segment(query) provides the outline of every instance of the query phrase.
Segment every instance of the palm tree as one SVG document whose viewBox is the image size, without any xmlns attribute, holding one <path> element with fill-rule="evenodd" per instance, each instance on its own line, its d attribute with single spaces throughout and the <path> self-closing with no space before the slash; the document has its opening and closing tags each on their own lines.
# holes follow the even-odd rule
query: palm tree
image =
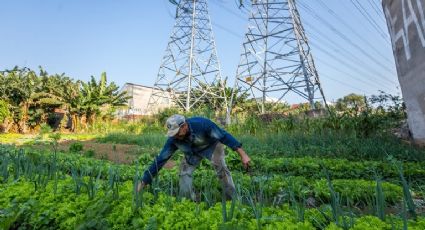
<svg viewBox="0 0 425 230">
<path fill-rule="evenodd" d="M 102 115 L 102 111 L 104 113 L 107 108 L 114 108 L 127 105 L 125 104 L 129 98 L 124 92 L 119 93 L 119 87 L 115 85 L 112 81 L 108 86 L 106 73 L 102 73 L 99 82 L 96 82 L 95 78 L 92 76 L 90 81 L 86 83 L 82 82 L 80 92 L 81 102 L 81 110 L 85 116 L 88 123 L 92 125 L 98 115 Z"/>
<path fill-rule="evenodd" d="M 35 72 L 27 68 L 21 68 L 15 67 L 14 69 L 10 70 L 3 71 L 0 78 L 0 90 L 1 94 L 0 97 L 4 100 L 10 105 L 11 115 L 14 127 L 15 130 L 22 133 L 27 131 L 27 122 L 29 119 L 29 114 L 28 112 L 32 97 L 33 97 L 38 84 L 39 80 Z"/>
<path fill-rule="evenodd" d="M 7 103 L 8 107 L 15 131 L 21 132 L 26 132 L 28 128 L 34 130 L 43 123 L 47 123 L 50 116 L 55 115 L 55 110 L 60 108 L 66 111 L 68 117 L 72 118 L 72 125 L 71 130 L 75 131 L 78 124 L 81 124 L 82 118 L 86 118 L 88 124 L 92 124 L 100 114 L 104 118 L 111 114 L 114 109 L 118 107 L 125 106 L 128 98 L 124 92 L 119 92 L 119 87 L 113 82 L 108 85 L 106 73 L 102 73 L 99 82 L 92 76 L 90 81 L 87 82 L 75 81 L 64 74 L 60 74 L 50 75 L 40 67 L 39 75 L 35 72 L 27 68 L 22 68 L 16 67 L 11 70 L 7 70 L 0 72 L 0 99 Z"/>
</svg>

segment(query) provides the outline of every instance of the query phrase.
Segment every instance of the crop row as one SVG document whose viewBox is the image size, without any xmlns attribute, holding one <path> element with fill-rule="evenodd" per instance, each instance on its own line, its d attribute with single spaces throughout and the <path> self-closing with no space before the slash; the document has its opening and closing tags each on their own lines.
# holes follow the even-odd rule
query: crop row
<svg viewBox="0 0 425 230">
<path fill-rule="evenodd" d="M 389 160 L 385 162 L 381 161 L 354 161 L 343 159 L 308 157 L 288 157 L 270 158 L 257 156 L 253 156 L 253 171 L 263 174 L 264 173 L 274 173 L 320 179 L 325 177 L 323 170 L 324 168 L 331 174 L 332 178 L 346 179 L 350 178 L 357 179 L 374 179 L 377 177 L 381 177 L 384 179 L 400 179 L 400 170 L 402 169 L 404 176 L 408 178 L 413 182 L 420 181 L 425 181 L 425 162 L 406 162 L 402 163 L 393 160 Z M 233 158 L 228 162 L 232 168 L 242 170 L 239 158 L 238 159 Z"/>
<path fill-rule="evenodd" d="M 51 156 L 46 157 L 42 154 L 27 154 L 19 150 L 17 152 L 1 155 L 0 174 L 1 181 L 7 182 L 11 179 L 18 180 L 21 176 L 34 182 L 35 188 L 45 186 L 49 180 L 59 180 L 69 175 L 74 179 L 76 192 L 80 193 L 85 187 L 89 187 L 93 190 L 93 182 L 102 179 L 109 181 L 111 187 L 117 188 L 116 183 L 140 179 L 142 171 L 140 166 L 133 166 L 113 165 L 96 160 L 86 159 L 73 155 L 65 155 L 59 154 L 56 160 Z M 233 175 L 237 187 L 253 191 L 254 196 L 265 195 L 265 200 L 271 202 L 279 197 L 287 197 L 290 193 L 298 200 L 314 197 L 321 203 L 328 203 L 331 199 L 331 187 L 339 194 L 340 199 L 358 202 L 368 203 L 376 197 L 375 192 L 377 184 L 374 180 L 350 179 L 319 179 L 300 176 L 278 175 L 269 176 L 265 175 L 260 176 L 245 174 L 235 171 Z M 194 186 L 204 199 L 213 203 L 220 199 L 220 195 L 213 192 L 204 193 L 211 190 L 212 185 L 220 186 L 212 169 L 201 168 L 195 172 Z M 163 170 L 153 186 L 165 191 L 177 186 L 177 169 Z M 382 185 L 386 200 L 391 204 L 401 200 L 403 192 L 400 186 L 383 181 Z M 92 191 L 88 191 L 89 195 L 93 196 Z M 177 189 L 169 193 L 175 194 Z"/>
<path fill-rule="evenodd" d="M 325 178 L 319 178 L 287 175 L 283 173 L 269 176 L 266 172 L 262 176 L 246 174 L 236 170 L 233 175 L 238 192 L 238 197 L 242 197 L 239 204 L 251 207 L 251 214 L 255 216 L 256 224 L 261 224 L 260 211 L 263 207 L 290 204 L 299 212 L 307 206 L 314 207 L 330 204 L 333 210 L 348 209 L 352 206 L 360 207 L 371 206 L 375 209 L 374 213 L 383 219 L 386 213 L 387 204 L 393 205 L 400 204 L 402 199 L 407 205 L 407 211 L 416 216 L 415 209 L 409 189 L 404 180 L 403 187 L 385 182 L 359 179 L 355 180 L 337 179 L 331 180 L 328 173 Z M 85 193 L 88 200 L 96 200 L 102 197 L 111 196 L 116 201 L 122 198 L 123 194 L 129 193 L 138 181 L 146 164 L 132 166 L 116 165 L 103 161 L 81 157 L 75 154 L 67 154 L 36 152 L 26 152 L 21 149 L 0 147 L 0 179 L 3 183 L 1 194 L 22 180 L 31 182 L 31 188 L 40 194 L 49 189 L 54 195 L 74 193 L 76 197 Z M 213 171 L 204 164 L 195 173 L 194 187 L 200 198 L 209 208 L 216 207 L 221 199 L 220 192 L 210 188 L 220 187 Z M 177 195 L 177 168 L 169 170 L 164 170 L 149 188 L 155 202 L 164 194 Z M 22 211 L 20 205 L 24 199 L 18 191 L 9 202 L 8 207 L 14 210 L 19 206 L 19 211 L 0 210 L 0 214 L 7 218 L 4 223 L 15 223 Z M 32 204 L 37 201 L 31 199 L 22 207 L 32 209 Z M 140 200 L 133 196 L 131 204 L 140 205 Z M 333 219 L 338 219 L 336 214 L 332 211 Z M 167 200 L 175 198 L 168 196 Z M 94 209 L 91 213 L 97 213 Z M 60 199 L 54 202 L 61 202 Z"/>
<path fill-rule="evenodd" d="M 121 184 L 122 188 L 119 197 L 114 197 L 113 193 L 101 189 L 96 196 L 92 198 L 84 195 L 78 195 L 74 192 L 72 179 L 68 178 L 59 181 L 57 193 L 55 191 L 53 182 L 49 182 L 45 188 L 35 191 L 33 183 L 22 179 L 14 182 L 0 185 L 0 222 L 3 229 L 13 228 L 40 229 L 188 229 L 285 229 L 397 229 L 403 228 L 403 220 L 393 215 L 386 216 L 385 221 L 373 216 L 357 216 L 352 213 L 340 213 L 335 217 L 331 206 L 325 206 L 300 210 L 300 206 L 296 203 L 274 206 L 264 206 L 254 200 L 250 205 L 244 204 L 238 200 L 230 201 L 209 206 L 205 203 L 192 202 L 185 199 L 179 200 L 161 192 L 157 195 L 147 192 L 141 194 L 141 206 L 135 206 L 132 182 L 128 181 Z M 425 219 L 420 217 L 415 221 L 411 220 L 407 221 L 409 229 L 425 229 Z"/>
</svg>

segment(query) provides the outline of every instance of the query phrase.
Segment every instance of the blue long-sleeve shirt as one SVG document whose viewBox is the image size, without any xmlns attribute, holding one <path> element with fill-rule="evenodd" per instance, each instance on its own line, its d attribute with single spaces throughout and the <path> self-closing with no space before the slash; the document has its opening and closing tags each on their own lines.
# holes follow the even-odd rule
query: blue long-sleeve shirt
<svg viewBox="0 0 425 230">
<path fill-rule="evenodd" d="M 227 132 L 216 125 L 215 123 L 208 119 L 200 117 L 194 117 L 186 120 L 189 127 L 189 136 L 182 140 L 179 140 L 173 137 L 169 137 L 160 153 L 155 158 L 153 162 L 150 166 L 144 173 L 142 180 L 145 184 L 150 184 L 159 171 L 171 157 L 176 150 L 179 149 L 184 153 L 187 162 L 192 165 L 197 165 L 204 158 L 211 160 L 212 155 L 218 142 L 220 142 L 233 150 L 236 150 L 243 145 Z"/>
</svg>

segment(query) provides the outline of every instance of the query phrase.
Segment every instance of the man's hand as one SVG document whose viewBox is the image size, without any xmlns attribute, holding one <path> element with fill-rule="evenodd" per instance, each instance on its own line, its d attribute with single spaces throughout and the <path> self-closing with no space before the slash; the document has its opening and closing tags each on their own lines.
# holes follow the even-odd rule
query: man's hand
<svg viewBox="0 0 425 230">
<path fill-rule="evenodd" d="M 251 161 L 248 155 L 246 155 L 242 157 L 241 156 L 241 160 L 243 165 L 246 170 L 248 170 L 250 165 L 250 161 Z"/>
<path fill-rule="evenodd" d="M 241 158 L 242 163 L 244 168 L 247 170 L 249 169 L 249 167 L 251 160 L 249 157 L 242 148 L 239 148 L 235 151 L 237 151 Z"/>
<path fill-rule="evenodd" d="M 144 182 L 142 181 L 138 183 L 137 189 L 137 193 L 138 193 L 146 186 Z"/>
</svg>

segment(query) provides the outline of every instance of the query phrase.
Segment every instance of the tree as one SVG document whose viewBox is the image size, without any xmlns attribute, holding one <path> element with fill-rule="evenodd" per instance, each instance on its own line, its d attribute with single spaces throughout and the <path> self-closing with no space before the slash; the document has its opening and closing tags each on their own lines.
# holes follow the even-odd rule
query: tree
<svg viewBox="0 0 425 230">
<path fill-rule="evenodd" d="M 9 110 L 8 105 L 4 100 L 0 100 L 0 124 L 4 122 L 6 118 L 8 118 L 10 114 Z"/>
<path fill-rule="evenodd" d="M 5 122 L 10 115 L 9 109 L 9 105 L 3 100 L 0 99 L 0 133 L 8 130 L 8 126 L 7 122 L 5 125 Z"/>
<path fill-rule="evenodd" d="M 27 132 L 27 122 L 29 118 L 29 114 L 28 112 L 31 100 L 31 98 L 34 94 L 39 80 L 35 72 L 27 68 L 21 68 L 15 67 L 14 69 L 10 70 L 3 71 L 0 77 L 0 85 L 1 99 L 5 100 L 10 106 L 10 110 L 13 123 L 15 127 L 14 128 L 19 132 Z"/>
<path fill-rule="evenodd" d="M 353 111 L 356 115 L 357 114 L 361 111 L 362 111 L 366 108 L 366 104 L 365 97 L 357 94 L 352 93 L 348 95 L 347 95 L 342 98 L 338 99 L 336 103 L 336 109 L 339 111 L 352 113 Z"/>
<path fill-rule="evenodd" d="M 15 131 L 21 132 L 25 132 L 28 130 L 34 130 L 42 124 L 47 123 L 49 119 L 56 119 L 55 114 L 55 110 L 64 106 L 64 92 L 68 89 L 71 79 L 61 74 L 50 75 L 40 67 L 39 74 L 27 68 L 23 68 L 15 67 L 14 69 L 4 71 L 0 73 L 0 98 L 8 102 L 10 109 Z"/>
<path fill-rule="evenodd" d="M 63 91 L 69 87 L 66 83 L 67 83 L 71 80 L 63 74 L 59 75 L 58 74 L 50 75 L 40 67 L 40 72 L 38 78 L 39 79 L 35 92 L 30 99 L 29 110 L 28 112 L 30 115 L 28 122 L 28 124 L 32 130 L 38 127 L 43 123 L 49 123 L 53 122 L 57 119 L 55 111 L 57 109 L 63 108 L 64 104 Z"/>
<path fill-rule="evenodd" d="M 57 117 L 57 110 L 65 111 L 67 117 L 72 118 L 72 131 L 76 131 L 76 125 L 81 122 L 82 118 L 86 118 L 89 123 L 93 123 L 97 116 L 104 118 L 113 116 L 113 113 L 117 107 L 124 106 L 128 98 L 124 92 L 118 92 L 119 87 L 113 83 L 107 84 L 106 72 L 102 74 L 98 83 L 94 77 L 88 82 L 75 81 L 64 74 L 59 74 L 49 75 L 44 69 L 40 67 L 39 74 L 27 68 L 22 68 L 16 67 L 11 70 L 0 71 L 0 100 L 4 101 L 8 106 L 9 117 L 13 124 L 12 126 L 13 130 L 23 133 L 28 130 L 33 131 L 40 127 L 43 124 L 56 123 L 60 117 Z"/>
<path fill-rule="evenodd" d="M 99 82 L 96 82 L 94 76 L 91 76 L 91 80 L 87 83 L 81 82 L 81 87 L 77 106 L 79 106 L 80 114 L 84 114 L 88 124 L 93 124 L 93 123 L 98 115 L 103 115 L 107 114 L 108 109 L 113 109 L 117 107 L 125 106 L 129 98 L 125 92 L 118 92 L 119 87 L 112 82 L 108 86 L 106 73 L 102 73 Z"/>
</svg>

